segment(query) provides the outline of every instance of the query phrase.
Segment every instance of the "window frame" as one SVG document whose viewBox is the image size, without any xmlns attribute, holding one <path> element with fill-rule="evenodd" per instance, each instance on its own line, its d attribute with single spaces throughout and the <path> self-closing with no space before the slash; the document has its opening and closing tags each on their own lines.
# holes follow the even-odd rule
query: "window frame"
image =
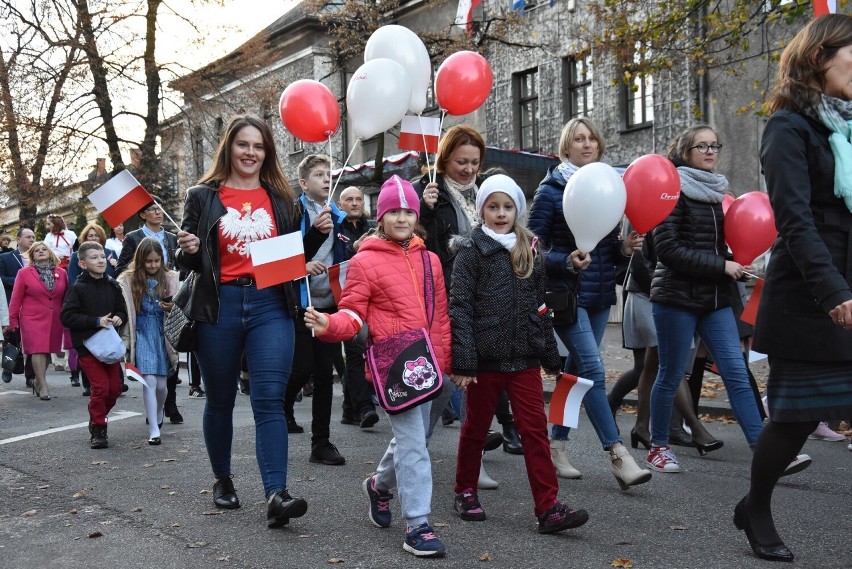
<svg viewBox="0 0 852 569">
<path fill-rule="evenodd" d="M 594 75 L 591 55 L 581 58 L 570 56 L 564 59 L 564 91 L 567 95 L 565 102 L 565 113 L 566 119 L 578 117 L 587 117 L 591 118 L 594 111 L 594 92 L 593 83 Z M 583 91 L 583 108 L 574 113 L 577 100 L 576 93 Z M 584 67 L 583 78 L 578 77 L 578 66 L 581 62 Z"/>
<path fill-rule="evenodd" d="M 513 74 L 514 100 L 514 105 L 516 116 L 514 121 L 517 145 L 520 150 L 531 152 L 541 152 L 539 90 L 538 86 L 539 76 L 539 67 L 535 67 Z M 529 113 L 528 106 L 533 104 L 532 119 L 529 125 L 524 123 L 524 118 Z M 525 93 L 525 87 L 530 85 L 526 80 L 532 76 L 531 93 Z M 525 133 L 527 129 L 531 131 L 529 144 L 525 144 Z"/>
</svg>

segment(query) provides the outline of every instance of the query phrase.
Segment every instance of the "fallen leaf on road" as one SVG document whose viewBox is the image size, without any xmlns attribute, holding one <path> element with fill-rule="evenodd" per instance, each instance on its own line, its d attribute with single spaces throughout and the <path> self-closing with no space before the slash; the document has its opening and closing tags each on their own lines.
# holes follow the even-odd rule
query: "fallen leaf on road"
<svg viewBox="0 0 852 569">
<path fill-rule="evenodd" d="M 225 556 L 220 556 L 215 559 L 218 561 L 226 561 L 230 560 L 231 555 L 223 555 Z"/>
<path fill-rule="evenodd" d="M 73 509 L 69 510 L 69 514 L 77 514 L 78 512 L 78 510 L 74 508 L 71 508 Z"/>
<path fill-rule="evenodd" d="M 212 511 L 207 511 L 202 513 L 201 515 L 222 515 L 224 512 L 218 510 L 214 510 Z"/>
<path fill-rule="evenodd" d="M 10 488 L 10 490 L 25 490 L 25 487 L 12 487 L 14 488 Z"/>
<path fill-rule="evenodd" d="M 309 534 L 302 534 L 297 537 L 302 538 L 309 538 L 314 536 L 310 534 Z"/>
<path fill-rule="evenodd" d="M 86 493 L 84 490 L 80 490 L 72 495 L 72 498 L 76 498 L 75 499 L 83 497 L 87 494 Z"/>
<path fill-rule="evenodd" d="M 174 462 L 177 460 L 173 458 L 164 458 L 163 460 L 162 458 L 160 462 Z"/>
<path fill-rule="evenodd" d="M 619 558 L 613 560 L 611 564 L 612 568 L 613 567 L 628 569 L 632 569 L 633 565 L 632 561 L 628 559 Z"/>
<path fill-rule="evenodd" d="M 41 490 L 46 489 L 50 487 L 50 485 L 45 484 L 43 485 L 39 485 L 38 484 L 37 489 Z"/>
<path fill-rule="evenodd" d="M 440 522 L 438 522 L 433 524 L 434 527 L 449 527 L 449 524 Z"/>
<path fill-rule="evenodd" d="M 199 494 L 207 494 L 211 493 L 211 490 L 207 489 L 206 489 L 199 491 Z"/>
<path fill-rule="evenodd" d="M 174 491 L 170 492 L 169 491 L 168 495 L 172 496 L 176 495 L 176 492 Z"/>
<path fill-rule="evenodd" d="M 165 484 L 160 487 L 160 488 L 166 490 L 171 488 L 171 486 L 167 484 Z"/>
<path fill-rule="evenodd" d="M 143 467 L 146 468 L 150 468 L 154 466 L 154 464 L 150 464 L 151 463 L 147 464 L 144 464 Z"/>
<path fill-rule="evenodd" d="M 332 564 L 336 564 L 343 563 L 344 561 L 344 559 L 340 558 L 330 558 L 329 560 L 328 558 L 328 563 Z"/>
<path fill-rule="evenodd" d="M 677 531 L 683 531 L 687 530 L 687 527 L 680 525 L 672 525 L 671 524 L 670 529 Z"/>
<path fill-rule="evenodd" d="M 433 461 L 434 464 L 438 464 L 443 463 L 444 460 L 442 459 L 438 459 Z"/>
<path fill-rule="evenodd" d="M 20 515 L 23 517 L 31 517 L 37 514 L 37 510 L 33 509 L 25 512 Z"/>
<path fill-rule="evenodd" d="M 144 510 L 140 507 L 136 507 L 131 510 L 133 512 L 141 512 Z"/>
<path fill-rule="evenodd" d="M 181 527 L 181 524 L 177 523 L 172 523 L 170 527 L 175 527 L 173 528 Z"/>
<path fill-rule="evenodd" d="M 364 464 L 373 464 L 377 463 L 373 460 L 367 460 L 369 461 L 365 461 Z"/>
<path fill-rule="evenodd" d="M 102 525 L 109 525 L 113 522 L 109 520 L 106 521 L 103 521 L 99 522 L 101 526 Z"/>
<path fill-rule="evenodd" d="M 98 460 L 100 461 L 92 461 L 91 464 L 94 465 L 103 465 L 108 464 L 108 462 L 103 460 Z"/>
<path fill-rule="evenodd" d="M 188 543 L 186 544 L 186 548 L 202 548 L 208 545 L 208 543 L 207 542 L 203 542 L 199 541 L 201 542 L 194 542 Z"/>
<path fill-rule="evenodd" d="M 491 561 L 492 557 L 489 552 L 485 552 L 480 555 L 479 560 L 483 562 Z"/>
<path fill-rule="evenodd" d="M 633 542 L 627 541 L 620 541 L 615 544 L 616 545 L 624 546 L 627 545 L 633 545 Z"/>
<path fill-rule="evenodd" d="M 89 534 L 88 535 L 89 538 L 96 538 L 101 537 L 104 535 L 103 533 L 99 531 L 96 531 Z"/>
</svg>

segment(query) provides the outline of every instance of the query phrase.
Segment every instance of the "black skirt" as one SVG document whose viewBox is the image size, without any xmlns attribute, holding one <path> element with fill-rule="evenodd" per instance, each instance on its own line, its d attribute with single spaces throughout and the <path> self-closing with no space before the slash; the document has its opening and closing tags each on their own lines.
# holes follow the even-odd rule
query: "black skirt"
<svg viewBox="0 0 852 569">
<path fill-rule="evenodd" d="M 782 423 L 814 421 L 843 420 L 852 418 L 852 361 L 832 362 L 795 360 L 769 356 L 770 369 L 767 384 L 767 391 L 771 421 Z"/>
</svg>

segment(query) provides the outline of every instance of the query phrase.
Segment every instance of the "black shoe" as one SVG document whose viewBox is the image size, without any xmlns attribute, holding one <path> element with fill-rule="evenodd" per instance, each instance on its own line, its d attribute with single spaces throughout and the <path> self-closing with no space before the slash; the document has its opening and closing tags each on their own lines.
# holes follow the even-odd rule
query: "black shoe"
<svg viewBox="0 0 852 569">
<path fill-rule="evenodd" d="M 371 409 L 366 409 L 361 415 L 360 424 L 360 428 L 364 429 L 373 427 L 379 420 L 379 416 L 376 411 Z"/>
<path fill-rule="evenodd" d="M 91 389 L 89 388 L 84 388 L 82 392 L 82 396 L 87 397 L 91 396 Z"/>
<path fill-rule="evenodd" d="M 489 451 L 494 450 L 500 447 L 504 442 L 503 435 L 493 430 L 489 430 L 487 434 L 484 446 L 484 451 Z"/>
<path fill-rule="evenodd" d="M 341 465 L 345 464 L 345 459 L 339 452 L 335 445 L 332 444 L 328 441 L 323 441 L 313 445 L 309 460 L 312 463 L 331 465 Z"/>
<path fill-rule="evenodd" d="M 445 409 L 442 413 L 441 417 L 441 421 L 443 426 L 448 426 L 453 424 L 458 418 L 455 414 Z"/>
<path fill-rule="evenodd" d="M 341 419 L 341 424 L 346 425 L 360 425 L 360 420 L 357 420 L 348 415 L 344 414 Z"/>
<path fill-rule="evenodd" d="M 129 386 L 125 383 L 123 383 L 121 389 L 122 393 L 127 393 L 125 392 L 129 391 Z"/>
<path fill-rule="evenodd" d="M 149 438 L 148 443 L 149 445 L 156 446 L 161 444 L 161 438 L 159 437 L 151 437 L 153 438 Z"/>
<path fill-rule="evenodd" d="M 213 490 L 213 497 L 214 505 L 220 509 L 236 509 L 240 507 L 240 503 L 235 490 L 233 482 L 231 477 L 227 477 L 217 481 L 214 485 Z"/>
<path fill-rule="evenodd" d="M 241 393 L 246 395 L 250 395 L 250 387 L 249 380 L 247 379 L 240 379 L 239 382 L 239 388 Z"/>
<path fill-rule="evenodd" d="M 71 386 L 74 387 L 80 387 L 79 375 L 72 375 L 70 379 Z"/>
<path fill-rule="evenodd" d="M 295 518 L 303 516 L 307 511 L 308 505 L 304 499 L 292 497 L 286 489 L 272 495 L 268 501 L 267 522 L 269 528 L 277 528 L 289 523 L 290 518 Z"/>
<path fill-rule="evenodd" d="M 695 444 L 691 436 L 682 428 L 675 428 L 669 430 L 669 444 L 688 447 L 694 447 Z"/>
<path fill-rule="evenodd" d="M 300 434 L 304 433 L 304 428 L 296 423 L 295 418 L 289 416 L 286 420 L 288 432 L 288 434 Z"/>
<path fill-rule="evenodd" d="M 26 387 L 31 388 L 34 386 L 34 378 L 27 378 L 25 379 Z"/>
<path fill-rule="evenodd" d="M 167 413 L 169 419 L 172 424 L 183 424 L 184 420 L 180 412 L 175 408 L 171 413 Z"/>
<path fill-rule="evenodd" d="M 95 449 L 99 449 L 108 448 L 107 426 L 94 426 L 90 424 L 89 429 L 91 437 L 90 442 L 90 448 Z"/>
<path fill-rule="evenodd" d="M 13 380 L 13 376 L 11 372 L 7 370 L 3 370 L 2 373 L 2 381 L 5 383 L 9 383 Z"/>
<path fill-rule="evenodd" d="M 161 429 L 163 424 L 164 423 L 160 422 L 158 424 L 158 429 Z M 149 421 L 146 417 L 145 421 L 146 425 L 149 425 Z"/>
<path fill-rule="evenodd" d="M 700 456 L 705 456 L 709 452 L 721 449 L 724 445 L 723 441 L 714 440 L 707 444 L 701 444 L 693 439 L 693 444 L 697 449 Z"/>
<path fill-rule="evenodd" d="M 503 440 L 504 438 L 503 447 L 504 451 L 510 454 L 520 455 L 523 454 L 523 447 L 515 424 L 512 422 L 503 426 Z"/>
<path fill-rule="evenodd" d="M 758 558 L 774 561 L 792 562 L 794 559 L 792 552 L 780 541 L 776 543 L 768 545 L 760 544 L 753 534 L 753 530 L 745 506 L 746 496 L 736 505 L 733 520 L 737 529 L 745 531 L 746 536 L 753 551 Z"/>
</svg>

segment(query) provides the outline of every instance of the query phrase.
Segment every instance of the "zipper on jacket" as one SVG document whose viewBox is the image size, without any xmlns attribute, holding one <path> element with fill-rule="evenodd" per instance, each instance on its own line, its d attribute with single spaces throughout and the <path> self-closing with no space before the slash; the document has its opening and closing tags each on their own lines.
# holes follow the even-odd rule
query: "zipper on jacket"
<svg viewBox="0 0 852 569">
<path fill-rule="evenodd" d="M 714 223 L 714 250 L 717 256 L 719 255 L 718 244 L 719 231 L 718 230 L 718 225 L 714 210 L 712 204 L 708 204 L 711 210 L 711 215 L 713 219 Z M 719 305 L 718 290 L 718 282 L 714 280 L 714 311 L 718 309 Z"/>
<path fill-rule="evenodd" d="M 403 250 L 405 261 L 407 263 L 414 287 L 415 293 L 418 298 L 418 301 L 423 309 L 424 315 L 424 327 L 427 327 L 431 335 L 431 326 L 429 322 L 427 311 L 425 305 L 425 299 L 424 297 L 425 291 L 420 291 L 417 285 L 417 275 L 410 261 L 408 250 Z M 425 273 L 425 265 L 424 267 L 424 275 Z"/>
</svg>

